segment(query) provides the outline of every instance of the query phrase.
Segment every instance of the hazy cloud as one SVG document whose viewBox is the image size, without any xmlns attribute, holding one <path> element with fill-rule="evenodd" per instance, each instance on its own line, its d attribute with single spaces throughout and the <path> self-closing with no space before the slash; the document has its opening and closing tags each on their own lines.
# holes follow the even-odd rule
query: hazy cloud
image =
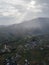
<svg viewBox="0 0 49 65">
<path fill-rule="evenodd" d="M 0 0 L 0 24 L 2 24 L 6 22 L 6 24 L 10 24 L 13 23 L 11 24 L 15 23 L 19 23 L 25 20 L 31 19 L 37 17 L 42 16 L 40 17 L 44 16 L 42 17 L 46 16 L 44 17 L 49 17 L 49 0 Z M 2 19 L 2 20 L 1 21 L 1 19 Z"/>
</svg>

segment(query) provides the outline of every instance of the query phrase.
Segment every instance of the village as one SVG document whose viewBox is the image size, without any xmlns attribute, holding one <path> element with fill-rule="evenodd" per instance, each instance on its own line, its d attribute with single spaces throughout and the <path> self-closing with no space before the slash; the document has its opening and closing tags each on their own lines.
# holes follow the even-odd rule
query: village
<svg viewBox="0 0 49 65">
<path fill-rule="evenodd" d="M 4 61 L 0 63 L 6 65 L 18 65 L 16 64 L 21 65 L 33 65 L 31 64 L 36 65 L 48 65 L 49 63 L 49 45 L 47 44 L 48 45 L 44 45 L 40 44 L 43 42 L 41 40 L 37 41 L 39 40 L 35 40 L 33 39 L 32 41 L 28 41 L 24 44 L 20 44 L 16 47 L 14 48 L 8 44 L 6 43 L 5 42 L 0 50 L 0 61 L 2 61 Z M 4 58 L 1 60 L 2 56 Z"/>
</svg>

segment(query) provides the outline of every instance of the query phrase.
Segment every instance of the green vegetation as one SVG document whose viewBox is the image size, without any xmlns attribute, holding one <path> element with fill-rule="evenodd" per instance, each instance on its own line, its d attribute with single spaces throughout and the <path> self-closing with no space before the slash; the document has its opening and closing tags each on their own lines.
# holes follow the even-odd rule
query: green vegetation
<svg viewBox="0 0 49 65">
<path fill-rule="evenodd" d="M 13 57 L 15 58 L 16 54 L 20 55 L 20 58 L 17 58 L 18 60 L 16 60 L 20 65 L 23 65 L 24 64 L 24 61 L 25 59 L 28 59 L 30 63 L 30 65 L 36 64 L 37 65 L 37 64 L 41 64 L 42 65 L 41 63 L 43 63 L 43 65 L 44 65 L 44 63 L 46 63 L 46 65 L 49 65 L 49 36 L 48 35 L 28 36 L 22 38 L 13 39 L 13 41 L 6 41 L 3 43 L 0 44 L 0 49 L 3 49 L 4 48 L 4 43 L 7 44 L 8 46 L 10 46 L 10 52 L 7 51 L 5 50 L 5 52 L 1 52 L 1 50 L 0 50 L 0 65 L 3 65 L 3 62 L 6 58 Z M 36 42 L 36 45 L 33 44 L 34 41 Z M 6 43 L 6 42 L 8 42 Z M 36 64 L 36 63 L 38 63 Z M 8 49 L 7 50 L 8 50 Z"/>
</svg>

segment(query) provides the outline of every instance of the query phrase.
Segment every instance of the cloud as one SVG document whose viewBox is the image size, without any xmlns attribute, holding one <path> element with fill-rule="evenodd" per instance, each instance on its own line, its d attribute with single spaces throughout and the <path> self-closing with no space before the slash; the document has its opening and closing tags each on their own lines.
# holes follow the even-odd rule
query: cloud
<svg viewBox="0 0 49 65">
<path fill-rule="evenodd" d="M 12 24 L 16 23 L 16 18 L 14 17 L 12 17 L 0 16 L 0 25 L 8 25 L 12 23 Z"/>
<path fill-rule="evenodd" d="M 6 4 L 2 3 L 4 4 L 0 6 L 0 13 L 4 16 L 12 16 L 13 14 L 13 17 L 16 13 L 18 16 L 20 12 L 18 12 L 18 11 L 15 7 L 8 4 Z"/>
<path fill-rule="evenodd" d="M 14 23 L 18 23 L 24 21 L 24 20 L 28 20 L 36 17 L 39 17 L 39 16 L 45 16 L 45 17 L 49 17 L 48 13 L 49 14 L 49 0 L 0 0 L 0 16 L 1 16 L 5 18 L 5 20 L 2 22 L 7 21 L 7 20 L 11 22 L 6 22 L 10 24 L 10 23 L 13 23 L 14 22 Z M 9 17 L 11 18 L 9 19 Z M 2 19 L 2 18 L 1 19 Z M 9 20 L 8 19 L 9 19 Z M 12 20 L 13 20 L 13 21 Z M 12 21 L 12 22 L 11 21 Z M 15 22 L 14 21 L 15 21 Z"/>
</svg>

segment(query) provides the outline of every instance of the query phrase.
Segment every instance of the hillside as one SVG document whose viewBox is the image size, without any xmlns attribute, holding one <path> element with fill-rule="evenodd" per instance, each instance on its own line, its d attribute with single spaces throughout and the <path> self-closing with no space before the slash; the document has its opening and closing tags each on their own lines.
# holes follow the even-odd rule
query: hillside
<svg viewBox="0 0 49 65">
<path fill-rule="evenodd" d="M 26 21 L 25 21 L 19 24 L 15 24 L 7 26 L 0 26 L 0 39 L 1 41 L 6 40 L 10 39 L 8 40 L 12 39 L 13 40 L 15 38 L 29 35 L 34 35 L 45 34 L 49 34 L 49 18 L 37 18 L 32 20 Z"/>
</svg>

